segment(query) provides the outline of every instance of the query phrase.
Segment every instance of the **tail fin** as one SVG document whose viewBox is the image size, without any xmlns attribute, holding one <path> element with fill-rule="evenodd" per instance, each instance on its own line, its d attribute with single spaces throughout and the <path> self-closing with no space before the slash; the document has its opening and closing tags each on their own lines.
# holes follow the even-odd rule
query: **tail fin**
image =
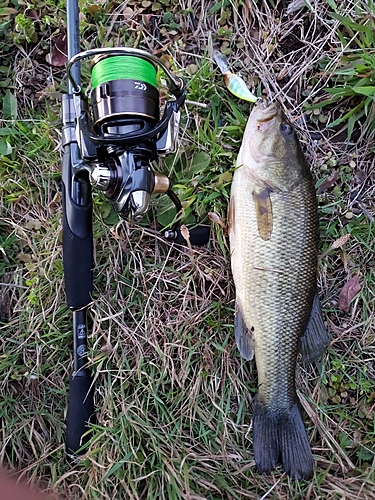
<svg viewBox="0 0 375 500">
<path fill-rule="evenodd" d="M 288 475 L 296 479 L 310 479 L 313 475 L 313 459 L 311 449 L 304 424 L 301 415 L 297 402 L 293 404 L 288 410 L 279 411 L 269 408 L 262 404 L 256 399 L 254 404 L 253 423 L 253 434 L 254 452 L 255 460 L 259 473 L 269 472 L 275 469 L 279 460 Z"/>
</svg>

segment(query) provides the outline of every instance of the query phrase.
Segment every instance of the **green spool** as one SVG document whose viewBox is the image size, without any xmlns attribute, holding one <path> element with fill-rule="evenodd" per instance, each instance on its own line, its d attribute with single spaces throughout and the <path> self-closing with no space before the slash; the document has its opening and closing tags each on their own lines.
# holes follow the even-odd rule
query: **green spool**
<svg viewBox="0 0 375 500">
<path fill-rule="evenodd" d="M 156 87 L 156 69 L 151 63 L 139 57 L 129 56 L 112 56 L 101 60 L 92 67 L 92 87 L 93 89 L 102 84 L 110 81 L 121 80 L 134 80 L 144 82 Z"/>
</svg>

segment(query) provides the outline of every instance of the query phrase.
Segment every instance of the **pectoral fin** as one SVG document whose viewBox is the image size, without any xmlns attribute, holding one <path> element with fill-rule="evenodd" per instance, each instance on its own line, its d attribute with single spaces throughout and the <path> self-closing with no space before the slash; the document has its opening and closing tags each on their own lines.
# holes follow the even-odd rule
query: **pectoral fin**
<svg viewBox="0 0 375 500">
<path fill-rule="evenodd" d="M 326 348 L 330 344 L 330 339 L 323 320 L 320 302 L 318 295 L 316 294 L 314 298 L 310 319 L 305 332 L 300 338 L 299 343 L 299 351 L 302 355 L 302 362 L 313 361 L 322 356 Z"/>
<path fill-rule="evenodd" d="M 234 327 L 236 343 L 242 357 L 247 361 L 253 359 L 254 355 L 254 344 L 252 335 L 251 331 L 247 328 L 243 318 L 242 312 L 240 310 L 236 301 L 236 309 L 234 321 Z"/>
<path fill-rule="evenodd" d="M 270 196 L 270 191 L 268 188 L 260 189 L 255 189 L 253 192 L 253 197 L 255 204 L 256 213 L 258 230 L 259 236 L 265 241 L 270 239 L 272 233 L 273 225 L 273 221 L 272 204 Z"/>
</svg>

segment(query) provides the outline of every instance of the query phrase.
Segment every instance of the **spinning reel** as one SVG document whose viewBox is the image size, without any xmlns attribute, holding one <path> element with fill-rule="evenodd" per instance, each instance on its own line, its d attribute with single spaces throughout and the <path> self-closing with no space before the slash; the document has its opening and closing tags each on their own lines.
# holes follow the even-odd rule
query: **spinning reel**
<svg viewBox="0 0 375 500">
<path fill-rule="evenodd" d="M 75 134 L 78 145 L 77 155 L 72 158 L 72 165 L 77 179 L 88 174 L 91 186 L 103 192 L 113 208 L 121 217 L 130 221 L 140 222 L 149 208 L 151 194 L 166 193 L 174 203 L 178 214 L 182 211 L 181 203 L 171 188 L 171 183 L 168 177 L 153 170 L 150 163 L 160 156 L 174 152 L 179 127 L 180 109 L 185 100 L 186 88 L 184 80 L 172 74 L 158 58 L 140 49 L 126 48 L 103 48 L 89 50 L 74 55 L 70 60 L 67 67 L 72 93 L 67 95 L 63 102 L 63 125 L 75 123 Z M 91 87 L 90 99 L 84 94 L 74 75 L 74 65 L 90 57 Z M 159 92 L 157 86 L 157 68 L 162 69 L 167 78 L 167 86 L 173 98 L 165 104 L 163 115 L 160 119 Z M 206 244 L 209 238 L 209 227 L 201 226 L 191 230 L 191 243 L 196 244 Z M 166 238 L 183 242 L 177 223 L 165 234 Z"/>
</svg>

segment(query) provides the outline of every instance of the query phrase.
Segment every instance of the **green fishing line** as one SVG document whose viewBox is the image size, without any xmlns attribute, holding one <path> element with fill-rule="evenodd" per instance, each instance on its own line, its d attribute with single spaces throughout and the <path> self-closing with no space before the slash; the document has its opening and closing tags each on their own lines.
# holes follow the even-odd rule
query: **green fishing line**
<svg viewBox="0 0 375 500">
<path fill-rule="evenodd" d="M 156 69 L 151 63 L 139 57 L 129 56 L 113 56 L 101 60 L 92 67 L 92 88 L 95 88 L 100 85 L 107 82 L 117 80 L 134 80 L 144 82 L 156 87 Z"/>
</svg>

